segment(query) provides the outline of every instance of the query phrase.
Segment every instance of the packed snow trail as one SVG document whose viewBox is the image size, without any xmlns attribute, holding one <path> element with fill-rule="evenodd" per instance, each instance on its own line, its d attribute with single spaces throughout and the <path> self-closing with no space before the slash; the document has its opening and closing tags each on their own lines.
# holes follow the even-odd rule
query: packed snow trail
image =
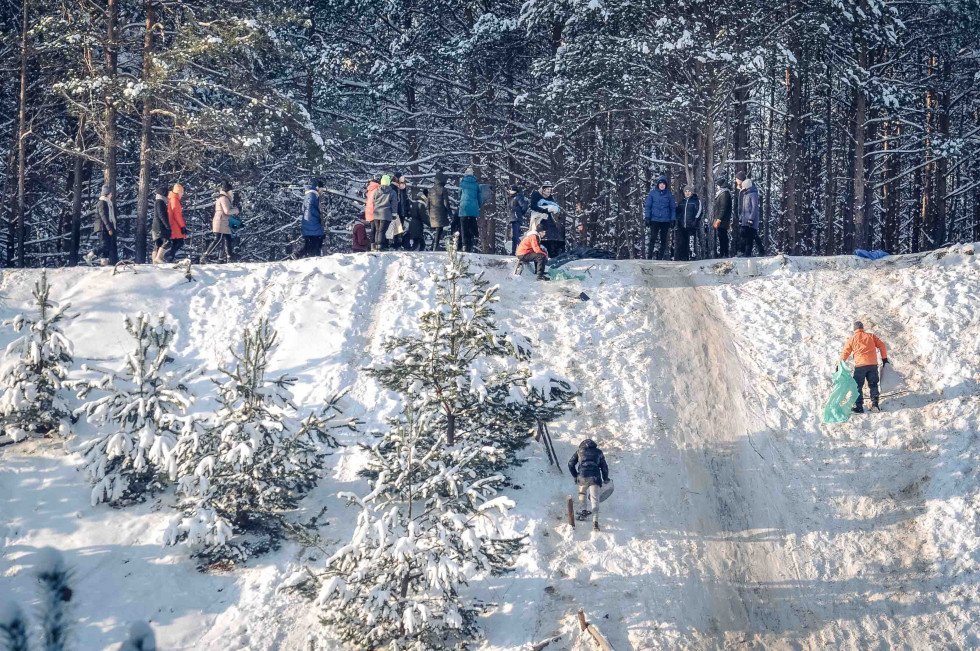
<svg viewBox="0 0 980 651">
<path fill-rule="evenodd" d="M 514 573 L 473 582 L 475 596 L 496 605 L 485 618 L 486 650 L 523 649 L 558 632 L 564 636 L 553 648 L 593 649 L 578 633 L 574 614 L 581 607 L 619 650 L 662 648 L 966 648 L 980 646 L 980 508 L 977 433 L 980 427 L 980 311 L 974 309 L 980 278 L 973 249 L 961 248 L 870 263 L 850 258 L 759 258 L 751 272 L 744 261 L 672 263 L 594 261 L 569 264 L 587 280 L 544 283 L 512 276 L 512 259 L 473 255 L 470 261 L 500 288 L 500 329 L 525 335 L 536 345 L 536 363 L 571 378 L 583 392 L 578 409 L 551 427 L 563 465 L 583 437 L 594 437 L 605 452 L 618 489 L 600 512 L 601 533 L 564 524 L 564 499 L 576 491 L 568 475 L 549 468 L 539 445 L 528 448 L 528 462 L 514 471 L 514 527 L 527 533 L 529 544 Z M 55 300 L 70 301 L 80 317 L 65 329 L 76 345 L 76 364 L 118 365 L 130 348 L 121 318 L 138 310 L 168 314 L 178 322 L 178 362 L 211 369 L 225 363 L 243 328 L 267 317 L 283 338 L 270 372 L 297 375 L 296 401 L 309 409 L 338 387 L 350 387 L 347 412 L 366 422 L 346 443 L 366 441 L 399 404 L 360 369 L 385 355 L 382 344 L 396 333 L 413 331 L 418 314 L 435 303 L 430 273 L 443 265 L 443 255 L 427 254 L 342 255 L 287 263 L 196 267 L 193 284 L 168 267 L 147 268 L 114 276 L 109 269 L 49 270 Z M 61 548 L 75 573 L 78 648 L 113 648 L 132 620 L 151 620 L 163 649 L 335 649 L 308 602 L 276 589 L 297 567 L 322 563 L 324 550 L 292 543 L 227 575 L 199 575 L 184 549 L 162 547 L 161 534 L 172 513 L 168 497 L 124 510 L 88 504 L 89 486 L 57 442 L 0 448 L 0 593 L 34 600 L 31 557 L 43 545 Z M 887 342 L 894 365 L 883 386 L 885 412 L 826 427 L 817 421 L 834 361 L 856 317 Z M 336 494 L 367 487 L 356 474 L 364 458 L 355 444 L 329 458 L 324 479 L 295 515 L 298 522 L 317 518 L 326 551 L 349 538 L 353 519 Z M 0 317 L 8 318 L 28 304 L 37 270 L 5 270 L 0 278 Z M 213 406 L 213 385 L 204 376 L 193 382 L 198 412 Z"/>
</svg>

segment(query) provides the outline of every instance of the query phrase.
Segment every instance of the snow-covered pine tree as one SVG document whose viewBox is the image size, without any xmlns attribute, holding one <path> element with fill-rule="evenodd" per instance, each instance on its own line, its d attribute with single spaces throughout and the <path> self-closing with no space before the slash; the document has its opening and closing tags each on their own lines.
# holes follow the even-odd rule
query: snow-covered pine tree
<svg viewBox="0 0 980 651">
<path fill-rule="evenodd" d="M 13 600 L 0 601 L 0 647 L 6 651 L 29 651 L 28 623 L 22 608 Z"/>
<path fill-rule="evenodd" d="M 339 446 L 332 430 L 354 428 L 356 421 L 343 418 L 339 403 L 342 393 L 332 396 L 321 410 L 299 420 L 290 390 L 297 380 L 285 375 L 269 380 L 267 373 L 271 355 L 277 345 L 277 335 L 265 320 L 243 333 L 242 352 L 232 351 L 235 367 L 221 370 L 226 379 L 217 382 L 219 407 L 215 413 L 181 434 L 169 460 L 169 474 L 178 484 L 182 514 L 172 521 L 164 537 L 168 545 L 183 541 L 195 547 L 195 554 L 209 564 L 221 561 L 238 563 L 251 555 L 275 548 L 283 536 L 282 512 L 294 507 L 318 481 L 328 449 Z"/>
<path fill-rule="evenodd" d="M 192 401 L 186 383 L 188 373 L 174 369 L 173 345 L 176 329 L 162 314 L 154 318 L 144 313 L 125 318 L 125 328 L 135 341 L 135 347 L 126 357 L 124 366 L 119 372 L 105 371 L 99 379 L 79 382 L 78 398 L 85 399 L 94 391 L 104 395 L 85 403 L 75 414 L 85 414 L 101 433 L 98 437 L 82 446 L 86 473 L 94 485 L 91 495 L 92 505 L 107 502 L 115 504 L 140 500 L 146 491 L 160 487 L 153 481 L 165 473 L 166 462 L 182 428 L 181 420 Z"/>
<path fill-rule="evenodd" d="M 317 602 L 322 608 L 322 621 L 340 639 L 362 647 L 425 650 L 436 648 L 466 649 L 481 636 L 477 621 L 481 606 L 462 592 L 471 579 L 510 569 L 523 541 L 505 530 L 499 516 L 513 504 L 505 497 L 495 496 L 504 479 L 501 475 L 484 476 L 481 472 L 484 449 L 479 443 L 462 440 L 448 447 L 434 430 L 443 425 L 425 414 L 414 415 L 409 408 L 385 436 L 384 458 L 390 465 L 376 478 L 374 490 L 362 498 L 349 494 L 342 496 L 360 507 L 356 529 L 349 544 L 339 549 L 326 563 L 326 570 L 318 578 L 320 586 Z"/>
<path fill-rule="evenodd" d="M 66 312 L 70 305 L 60 306 L 50 299 L 50 288 L 46 272 L 42 273 L 33 290 L 36 313 L 28 315 L 22 314 L 4 322 L 21 335 L 8 345 L 0 369 L 0 432 L 14 442 L 30 437 L 40 437 L 56 433 L 63 437 L 70 435 L 71 413 L 61 394 L 73 357 L 72 345 L 61 330 L 63 324 L 71 318 Z"/>
<path fill-rule="evenodd" d="M 369 374 L 411 406 L 412 411 L 433 425 L 423 433 L 450 447 L 461 440 L 483 448 L 484 453 L 477 462 L 481 473 L 488 476 L 519 462 L 518 452 L 527 445 L 537 420 L 553 421 L 571 408 L 576 389 L 570 382 L 550 373 L 532 369 L 532 350 L 525 338 L 502 333 L 496 325 L 492 305 L 499 300 L 497 288 L 470 270 L 468 262 L 457 250 L 454 242 L 449 243 L 445 268 L 434 277 L 438 304 L 419 316 L 419 334 L 394 338 L 384 346 L 393 357 L 387 364 L 367 369 Z M 387 446 L 394 444 L 384 436 L 371 450 L 371 458 L 363 474 L 374 479 L 387 465 Z M 435 442 L 425 441 L 430 448 Z"/>
<path fill-rule="evenodd" d="M 439 305 L 420 316 L 420 334 L 393 339 L 386 347 L 392 356 L 388 363 L 368 370 L 383 386 L 401 395 L 404 408 L 372 447 L 365 475 L 373 480 L 372 491 L 362 498 L 345 496 L 361 508 L 353 540 L 328 559 L 317 599 L 323 610 L 322 621 L 342 639 L 367 647 L 404 649 L 467 648 L 481 635 L 476 621 L 481 608 L 463 592 L 471 578 L 509 570 L 521 546 L 521 538 L 506 530 L 500 516 L 512 503 L 497 493 L 507 481 L 502 471 L 519 461 L 517 454 L 527 443 L 536 419 L 552 420 L 569 409 L 575 390 L 572 384 L 543 371 L 532 371 L 530 346 L 498 331 L 491 306 L 497 299 L 496 289 L 470 270 L 467 263 L 450 242 L 445 269 L 434 278 Z"/>
</svg>

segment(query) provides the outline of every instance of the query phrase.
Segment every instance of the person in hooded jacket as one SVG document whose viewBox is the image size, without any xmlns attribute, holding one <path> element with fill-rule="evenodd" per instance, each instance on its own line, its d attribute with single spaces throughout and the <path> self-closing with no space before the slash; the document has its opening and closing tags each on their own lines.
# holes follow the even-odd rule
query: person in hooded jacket
<svg viewBox="0 0 980 651">
<path fill-rule="evenodd" d="M 428 214 L 428 190 L 422 189 L 417 193 L 413 202 L 409 202 L 410 207 L 407 227 L 407 231 L 404 235 L 405 246 L 408 250 L 419 251 L 423 251 L 425 246 L 424 235 L 424 224 Z"/>
<path fill-rule="evenodd" d="M 739 172 L 736 176 L 739 188 L 738 212 L 740 229 L 739 236 L 739 246 L 744 257 L 751 257 L 753 244 L 758 240 L 761 252 L 762 247 L 758 232 L 760 223 L 760 199 L 758 190 L 752 180 L 743 172 Z"/>
<path fill-rule="evenodd" d="M 394 212 L 397 211 L 397 195 L 391 187 L 391 176 L 386 174 L 381 177 L 380 185 L 373 191 L 373 218 L 372 223 L 374 230 L 374 251 L 388 250 L 386 233 Z"/>
<path fill-rule="evenodd" d="M 449 217 L 451 212 L 451 207 L 445 185 L 446 175 L 444 171 L 437 171 L 434 177 L 433 184 L 428 193 L 428 209 L 429 227 L 436 230 L 433 240 L 433 250 L 437 250 L 441 240 L 444 228 L 450 225 Z"/>
<path fill-rule="evenodd" d="M 729 181 L 725 178 L 720 178 L 715 182 L 718 189 L 714 200 L 713 209 L 714 220 L 713 227 L 716 231 L 720 257 L 725 258 L 729 257 L 730 241 L 729 231 L 731 227 L 733 202 Z"/>
<path fill-rule="evenodd" d="M 647 259 L 653 259 L 656 250 L 656 260 L 662 260 L 669 257 L 668 245 L 670 230 L 674 223 L 676 216 L 676 203 L 669 186 L 669 181 L 667 175 L 661 175 L 647 196 L 644 205 L 644 216 L 649 229 L 649 238 L 647 252 Z M 659 248 L 655 247 L 659 240 Z"/>
<path fill-rule="evenodd" d="M 171 245 L 171 233 L 166 195 L 168 187 L 163 183 L 157 189 L 155 194 L 153 216 L 151 223 L 151 237 L 154 247 L 150 262 L 157 264 L 165 263 L 165 256 Z"/>
<path fill-rule="evenodd" d="M 165 255 L 166 262 L 174 262 L 177 254 L 184 244 L 187 237 L 187 230 L 182 210 L 182 199 L 184 192 L 184 187 L 179 183 L 175 183 L 167 198 L 167 209 L 170 231 L 170 245 L 168 250 Z"/>
<path fill-rule="evenodd" d="M 366 199 L 364 215 L 364 219 L 369 225 L 372 224 L 374 217 L 374 192 L 380 186 L 378 178 L 372 178 L 368 183 L 366 187 Z"/>
<path fill-rule="evenodd" d="M 227 263 L 232 259 L 232 244 L 231 240 L 232 234 L 230 220 L 232 216 L 240 214 L 240 209 L 234 205 L 234 201 L 232 197 L 232 189 L 230 181 L 225 180 L 221 182 L 219 194 L 216 199 L 212 225 L 212 232 L 214 236 L 211 244 L 201 256 L 201 264 L 205 263 L 212 253 L 217 253 L 220 257 L 223 253 L 223 261 Z"/>
<path fill-rule="evenodd" d="M 369 223 L 363 218 L 355 222 L 352 228 L 352 252 L 367 252 L 371 250 L 372 246 L 372 241 L 368 234 Z"/>
<path fill-rule="evenodd" d="M 521 240 L 520 231 L 529 207 L 529 201 L 519 186 L 513 184 L 508 193 L 508 211 L 511 216 L 510 227 L 511 225 L 512 255 L 516 255 L 516 251 Z"/>
<path fill-rule="evenodd" d="M 304 193 L 303 210 L 301 225 L 301 232 L 304 242 L 303 257 L 312 257 L 320 255 L 324 238 L 324 230 L 322 222 L 320 202 L 320 190 L 323 186 L 323 182 L 317 178 L 306 184 Z"/>
<path fill-rule="evenodd" d="M 473 168 L 468 166 L 460 182 L 460 197 L 459 208 L 460 228 L 463 252 L 473 252 L 475 243 L 479 236 L 479 220 L 482 201 L 482 192 Z"/>
<path fill-rule="evenodd" d="M 520 243 L 514 254 L 521 263 L 534 263 L 536 276 L 538 280 L 550 280 L 546 273 L 546 265 L 549 258 L 548 252 L 541 247 L 541 238 L 546 230 L 546 226 L 544 222 L 539 221 L 535 225 L 528 233 Z"/>
<path fill-rule="evenodd" d="M 94 231 L 99 234 L 101 247 L 100 256 L 100 265 L 115 265 L 118 261 L 118 253 L 116 237 L 116 220 L 113 194 L 109 184 L 104 184 L 101 189 L 100 197 L 97 204 Z"/>
<path fill-rule="evenodd" d="M 676 259 L 680 261 L 689 261 L 691 257 L 691 239 L 696 233 L 701 222 L 702 208 L 701 202 L 692 185 L 685 185 L 684 190 L 684 197 L 676 208 L 678 229 L 677 234 L 678 242 Z"/>
<path fill-rule="evenodd" d="M 407 232 L 408 228 L 414 208 L 414 201 L 408 183 L 407 176 L 397 173 L 393 176 L 392 187 L 392 191 L 396 196 L 396 202 L 397 210 L 393 210 L 393 219 L 400 219 L 403 233 L 394 236 L 392 243 L 393 249 L 405 249 L 409 248 L 409 237 Z"/>
<path fill-rule="evenodd" d="M 582 441 L 568 463 L 568 468 L 571 475 L 578 487 L 578 495 L 579 503 L 582 508 L 579 514 L 580 520 L 592 514 L 593 530 L 599 530 L 598 520 L 599 506 L 599 489 L 604 483 L 609 481 L 609 470 L 603 453 L 594 440 L 590 438 Z M 585 503 L 586 495 L 588 495 L 590 509 L 585 509 Z"/>
</svg>

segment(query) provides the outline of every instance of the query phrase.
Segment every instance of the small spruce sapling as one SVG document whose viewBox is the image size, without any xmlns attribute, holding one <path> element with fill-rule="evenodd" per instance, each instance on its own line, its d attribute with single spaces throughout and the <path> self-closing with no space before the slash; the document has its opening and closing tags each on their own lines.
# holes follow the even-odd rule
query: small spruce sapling
<svg viewBox="0 0 980 651">
<path fill-rule="evenodd" d="M 299 420 L 290 390 L 297 380 L 284 374 L 271 380 L 267 375 L 270 358 L 277 345 L 277 335 L 265 320 L 255 328 L 244 331 L 241 351 L 232 350 L 235 367 L 221 370 L 225 380 L 217 381 L 219 409 L 202 422 L 203 427 L 180 434 L 170 462 L 171 478 L 177 482 L 178 493 L 182 496 L 181 515 L 172 521 L 164 537 L 168 545 L 183 541 L 191 545 L 206 564 L 243 561 L 251 555 L 275 548 L 284 534 L 282 513 L 294 508 L 319 479 L 328 450 L 339 445 L 331 431 L 354 426 L 356 422 L 342 417 L 339 402 L 342 394 L 333 396 L 320 411 Z"/>
<path fill-rule="evenodd" d="M 104 433 L 81 447 L 86 473 L 94 485 L 90 496 L 93 505 L 103 502 L 117 504 L 139 500 L 148 491 L 161 488 L 154 480 L 162 475 L 181 428 L 181 423 L 192 400 L 187 387 L 188 373 L 175 370 L 172 348 L 176 331 L 163 315 L 154 318 L 142 313 L 124 319 L 126 330 L 135 341 L 135 347 L 126 357 L 123 368 L 119 372 L 105 371 L 100 379 L 76 383 L 79 399 L 86 399 L 93 391 L 104 395 L 83 404 L 75 413 L 84 415 Z"/>
<path fill-rule="evenodd" d="M 62 326 L 71 318 L 66 312 L 70 305 L 60 306 L 50 299 L 50 288 L 45 271 L 33 289 L 36 313 L 29 315 L 22 314 L 4 322 L 21 335 L 7 346 L 0 368 L 0 432 L 14 442 L 30 437 L 41 437 L 57 434 L 63 437 L 69 436 L 72 416 L 61 394 L 73 360 L 72 344 L 62 332 Z"/>
</svg>

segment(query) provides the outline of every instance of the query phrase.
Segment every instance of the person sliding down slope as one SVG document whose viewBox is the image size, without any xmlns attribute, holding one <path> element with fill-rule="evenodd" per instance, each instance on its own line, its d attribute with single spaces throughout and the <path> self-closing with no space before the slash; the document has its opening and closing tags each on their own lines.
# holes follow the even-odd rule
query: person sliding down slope
<svg viewBox="0 0 980 651">
<path fill-rule="evenodd" d="M 521 263 L 534 263 L 537 277 L 538 280 L 550 280 L 545 273 L 548 254 L 541 246 L 540 240 L 542 235 L 546 230 L 546 226 L 544 222 L 539 221 L 529 233 L 524 238 L 517 247 L 516 256 Z"/>
<path fill-rule="evenodd" d="M 579 519 L 583 519 L 591 514 L 593 521 L 593 530 L 599 531 L 598 517 L 600 497 L 599 490 L 603 483 L 609 481 L 609 470 L 602 452 L 593 439 L 584 439 L 568 463 L 569 471 L 578 486 L 578 499 L 582 509 L 579 514 Z M 591 509 L 585 509 L 585 501 L 587 493 Z"/>
<path fill-rule="evenodd" d="M 857 402 L 851 410 L 855 413 L 864 413 L 864 385 L 867 380 L 872 403 L 871 410 L 876 412 L 880 411 L 879 402 L 879 387 L 878 350 L 881 355 L 882 366 L 889 364 L 885 345 L 877 336 L 865 332 L 863 322 L 857 321 L 854 324 L 854 335 L 848 340 L 841 354 L 841 361 L 845 361 L 853 355 L 855 364 L 853 376 L 858 385 L 859 395 Z"/>
</svg>

